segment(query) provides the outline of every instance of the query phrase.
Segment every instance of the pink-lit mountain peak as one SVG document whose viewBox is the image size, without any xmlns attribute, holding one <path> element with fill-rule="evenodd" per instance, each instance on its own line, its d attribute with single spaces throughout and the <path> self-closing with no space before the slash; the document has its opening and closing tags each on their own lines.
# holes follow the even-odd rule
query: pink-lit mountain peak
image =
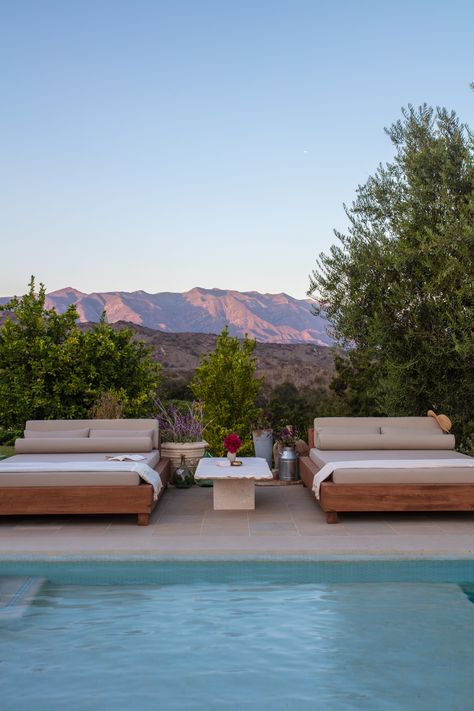
<svg viewBox="0 0 474 711">
<path fill-rule="evenodd" d="M 262 342 L 289 343 L 306 342 L 330 346 L 332 342 L 326 331 L 325 319 L 313 315 L 309 298 L 300 300 L 283 293 L 273 294 L 196 287 L 184 293 L 160 292 L 152 294 L 141 290 L 133 292 L 118 291 L 86 294 L 68 286 L 47 295 L 47 306 L 62 312 L 72 303 L 76 304 L 80 321 L 97 322 L 105 309 L 109 322 L 126 321 L 168 332 L 220 333 L 226 324 L 231 334 L 241 336 L 245 334 Z"/>
</svg>

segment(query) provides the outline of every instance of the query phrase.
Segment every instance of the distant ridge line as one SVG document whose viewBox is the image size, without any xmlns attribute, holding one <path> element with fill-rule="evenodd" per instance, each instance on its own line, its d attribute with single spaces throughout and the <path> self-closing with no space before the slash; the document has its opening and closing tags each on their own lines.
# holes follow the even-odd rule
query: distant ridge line
<svg viewBox="0 0 474 711">
<path fill-rule="evenodd" d="M 76 304 L 80 323 L 97 323 L 105 309 L 108 323 L 127 322 L 167 333 L 196 333 L 219 334 L 227 324 L 231 335 L 242 337 L 246 334 L 261 343 L 309 343 L 326 346 L 333 346 L 333 341 L 327 333 L 327 322 L 323 316 L 315 316 L 312 311 L 313 301 L 309 299 L 297 299 L 284 293 L 274 294 L 196 287 L 186 292 L 158 292 L 153 294 L 140 290 L 132 292 L 118 291 L 84 293 L 72 287 L 67 287 L 46 294 L 46 308 L 55 308 L 58 313 L 62 313 L 72 304 Z M 10 297 L 0 297 L 0 303 L 6 303 Z"/>
</svg>

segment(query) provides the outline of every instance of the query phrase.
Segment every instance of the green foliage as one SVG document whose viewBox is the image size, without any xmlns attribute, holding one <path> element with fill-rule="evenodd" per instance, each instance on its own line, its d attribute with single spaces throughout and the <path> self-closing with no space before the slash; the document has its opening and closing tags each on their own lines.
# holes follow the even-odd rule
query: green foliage
<svg viewBox="0 0 474 711">
<path fill-rule="evenodd" d="M 133 341 L 130 329 L 114 330 L 103 320 L 89 331 L 83 332 L 76 326 L 77 312 L 72 304 L 63 315 L 45 308 L 45 289 L 42 284 L 37 295 L 35 285 L 32 277 L 27 295 L 17 298 L 0 308 L 12 312 L 13 318 L 8 317 L 0 331 L 0 427 L 6 431 L 22 430 L 27 419 L 86 418 L 103 392 L 112 391 L 123 408 L 124 417 L 146 416 L 150 410 L 158 383 L 160 366 L 153 362 L 149 348 L 142 343 Z"/>
<path fill-rule="evenodd" d="M 286 382 L 274 388 L 265 407 L 272 413 L 275 433 L 289 424 L 293 425 L 299 433 L 302 439 L 306 439 L 307 429 L 313 426 L 313 421 L 316 416 L 335 416 L 343 413 L 340 410 L 341 406 L 337 398 L 324 390 L 299 390 L 292 382 Z"/>
<path fill-rule="evenodd" d="M 309 292 L 319 300 L 329 319 L 334 335 L 341 345 L 349 347 L 347 358 L 339 358 L 333 387 L 351 414 L 424 415 L 429 408 L 450 415 L 461 440 L 474 430 L 474 171 L 472 134 L 455 116 L 444 109 L 433 110 L 425 105 L 416 110 L 410 107 L 387 132 L 396 150 L 394 161 L 379 168 L 366 184 L 358 187 L 356 200 L 346 212 L 350 222 L 347 235 L 335 232 L 341 246 L 333 246 L 328 255 L 322 254 L 312 277 Z"/>
<path fill-rule="evenodd" d="M 258 412 L 256 401 L 263 384 L 262 379 L 255 378 L 256 360 L 253 354 L 257 342 L 246 337 L 241 341 L 235 337 L 230 337 L 226 326 L 216 341 L 216 350 L 201 358 L 201 365 L 197 368 L 191 384 L 191 388 L 196 398 L 203 402 L 206 423 L 205 437 L 209 444 L 209 448 L 215 456 L 224 456 L 223 440 L 231 431 L 239 435 L 243 444 L 239 452 L 243 455 L 252 453 L 251 423 L 255 418 Z"/>
<path fill-rule="evenodd" d="M 123 404 L 121 396 L 113 391 L 108 390 L 101 393 L 92 407 L 90 411 L 90 417 L 94 419 L 120 419 L 123 415 Z"/>
<path fill-rule="evenodd" d="M 14 455 L 14 447 L 12 446 L 0 446 L 0 460 L 3 459 L 7 458 Z"/>
</svg>

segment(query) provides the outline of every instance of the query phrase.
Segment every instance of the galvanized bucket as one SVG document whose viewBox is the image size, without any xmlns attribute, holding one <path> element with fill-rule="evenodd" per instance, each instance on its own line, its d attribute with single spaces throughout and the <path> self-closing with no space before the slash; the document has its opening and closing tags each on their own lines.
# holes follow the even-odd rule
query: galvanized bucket
<svg viewBox="0 0 474 711">
<path fill-rule="evenodd" d="M 273 432 L 270 428 L 266 430 L 260 430 L 252 432 L 255 454 L 256 457 L 265 458 L 270 469 L 272 468 L 273 440 Z"/>
<path fill-rule="evenodd" d="M 299 456 L 294 447 L 283 447 L 283 448 L 280 454 L 278 476 L 279 480 L 284 481 L 295 481 L 299 480 Z"/>
</svg>

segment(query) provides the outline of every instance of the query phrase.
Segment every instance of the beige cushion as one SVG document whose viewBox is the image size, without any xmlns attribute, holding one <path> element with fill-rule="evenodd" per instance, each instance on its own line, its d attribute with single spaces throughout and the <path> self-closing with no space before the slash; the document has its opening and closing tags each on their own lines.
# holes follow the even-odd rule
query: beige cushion
<svg viewBox="0 0 474 711">
<path fill-rule="evenodd" d="M 36 438 L 34 439 L 43 438 L 87 438 L 89 435 L 89 428 L 83 428 L 81 429 L 55 430 L 42 431 L 26 429 L 24 432 L 24 439 Z"/>
<path fill-rule="evenodd" d="M 355 425 L 354 427 L 318 427 L 315 431 L 315 445 L 319 447 L 319 440 L 320 434 L 329 435 L 349 436 L 356 435 L 372 435 L 380 434 L 380 427 L 372 426 L 359 426 Z"/>
<path fill-rule="evenodd" d="M 94 439 L 97 438 L 117 438 L 124 439 L 122 438 L 146 437 L 153 438 L 153 430 L 129 430 L 99 429 L 91 428 L 89 433 L 89 437 Z"/>
<path fill-rule="evenodd" d="M 109 419 L 67 420 L 31 420 L 26 423 L 25 429 L 35 431 L 73 430 L 79 428 L 116 430 L 121 433 L 126 432 L 133 432 L 134 437 L 140 437 L 142 432 L 148 433 L 151 429 L 153 432 L 153 447 L 158 450 L 159 442 L 159 433 L 158 420 L 151 418 L 145 419 Z"/>
<path fill-rule="evenodd" d="M 384 469 L 338 469 L 332 476 L 332 481 L 336 484 L 457 484 L 467 483 L 474 484 L 474 467 L 468 467 L 463 468 L 449 467 L 448 461 L 446 468 L 431 468 L 408 469 L 402 468 Z"/>
<path fill-rule="evenodd" d="M 15 443 L 15 453 L 26 453 L 72 453 L 89 452 L 126 453 L 147 452 L 153 449 L 152 439 L 149 437 L 138 437 L 104 438 L 41 438 L 17 439 Z"/>
<path fill-rule="evenodd" d="M 455 446 L 455 439 L 454 435 L 444 434 L 439 434 L 428 432 L 413 432 L 406 434 L 399 434 L 394 431 L 392 434 L 381 434 L 383 449 L 424 450 L 452 450 Z"/>
<path fill-rule="evenodd" d="M 428 436 L 438 436 L 442 435 L 442 431 L 439 427 L 435 429 L 420 430 L 411 428 L 392 426 L 383 426 L 380 428 L 382 434 L 402 436 L 407 436 L 411 437 L 415 435 Z"/>
<path fill-rule="evenodd" d="M 140 478 L 138 474 L 134 472 L 120 471 L 100 472 L 102 471 L 80 472 L 73 472 L 65 470 L 66 471 L 38 472 L 0 472 L 0 487 L 52 487 L 75 486 L 119 486 L 140 485 Z"/>
<path fill-rule="evenodd" d="M 440 433 L 441 429 L 434 417 L 423 417 L 316 417 L 314 420 L 314 429 L 316 430 L 325 427 L 344 427 L 346 430 L 354 427 L 383 427 L 390 426 L 427 431 L 430 430 Z"/>
<path fill-rule="evenodd" d="M 326 427 L 318 427 L 315 432 L 323 432 L 327 434 L 339 434 L 343 435 L 360 434 L 381 434 L 381 428 L 377 426 L 370 426 L 338 427 Z"/>
<path fill-rule="evenodd" d="M 378 434 L 333 434 L 322 431 L 318 435 L 316 445 L 323 450 L 355 450 L 378 449 L 382 449 L 382 435 Z"/>
<path fill-rule="evenodd" d="M 326 451 L 315 448 L 311 448 L 309 455 L 312 461 L 320 468 L 326 464 L 335 462 L 364 461 L 371 460 L 376 461 L 381 459 L 394 461 L 401 460 L 433 459 L 437 460 L 441 459 L 446 460 L 447 464 L 453 460 L 466 459 L 470 462 L 472 458 L 452 450 L 384 450 L 382 454 L 380 450 L 371 450 L 353 451 L 349 450 L 341 451 Z"/>
<path fill-rule="evenodd" d="M 391 434 L 371 435 L 333 435 L 322 432 L 318 438 L 317 445 L 320 450 L 398 450 L 454 450 L 455 440 L 454 435 L 413 432 L 408 435 Z"/>
</svg>

